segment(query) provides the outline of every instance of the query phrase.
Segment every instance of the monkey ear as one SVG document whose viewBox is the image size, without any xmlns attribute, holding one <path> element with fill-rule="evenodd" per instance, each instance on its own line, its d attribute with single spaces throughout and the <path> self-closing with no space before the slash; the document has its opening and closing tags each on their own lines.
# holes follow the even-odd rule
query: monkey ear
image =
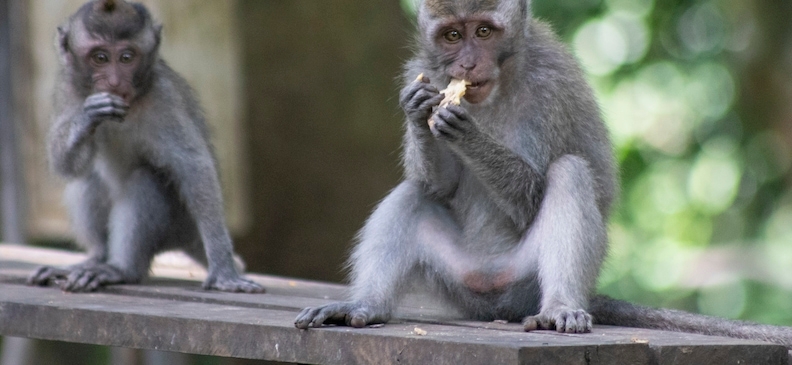
<svg viewBox="0 0 792 365">
<path fill-rule="evenodd" d="M 496 20 L 501 24 L 507 25 L 507 33 L 510 33 L 510 36 L 520 36 L 521 34 L 528 35 L 528 30 L 530 26 L 532 17 L 532 12 L 531 8 L 532 2 L 531 0 L 501 0 L 496 11 Z"/>
<path fill-rule="evenodd" d="M 154 24 L 153 27 L 154 34 L 155 38 L 155 42 L 154 51 L 158 51 L 159 46 L 161 41 L 162 32 L 162 28 L 163 28 L 162 24 Z"/>
<path fill-rule="evenodd" d="M 68 62 L 70 59 L 71 51 L 70 53 L 69 36 L 70 32 L 68 26 L 64 25 L 65 26 L 57 26 L 57 33 L 56 42 L 59 54 L 63 62 Z"/>
<path fill-rule="evenodd" d="M 59 51 L 63 53 L 68 51 L 68 31 L 65 26 L 58 26 L 57 29 L 57 43 Z"/>
</svg>

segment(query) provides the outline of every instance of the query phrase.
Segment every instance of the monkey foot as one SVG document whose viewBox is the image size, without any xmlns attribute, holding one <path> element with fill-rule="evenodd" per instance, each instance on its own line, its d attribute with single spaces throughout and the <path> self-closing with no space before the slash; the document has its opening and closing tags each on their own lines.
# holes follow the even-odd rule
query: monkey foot
<svg viewBox="0 0 792 365">
<path fill-rule="evenodd" d="M 525 331 L 542 330 L 555 330 L 559 332 L 572 333 L 584 333 L 591 332 L 592 326 L 592 318 L 590 314 L 581 309 L 574 310 L 569 308 L 559 308 L 557 309 L 543 310 L 537 315 L 527 317 L 523 320 L 523 324 Z"/>
<path fill-rule="evenodd" d="M 264 293 L 265 289 L 259 284 L 250 280 L 239 276 L 229 278 L 219 278 L 209 277 L 203 284 L 203 288 L 207 290 L 215 290 L 227 292 L 250 293 Z"/>
<path fill-rule="evenodd" d="M 344 325 L 359 328 L 365 327 L 367 325 L 385 323 L 390 319 L 390 315 L 387 311 L 374 309 L 370 306 L 360 302 L 340 302 L 330 304 L 315 308 L 309 307 L 302 310 L 295 320 L 295 327 L 301 329 L 315 328 L 320 327 L 324 324 Z"/>
<path fill-rule="evenodd" d="M 56 268 L 48 266 L 43 266 L 37 269 L 32 275 L 28 277 L 27 284 L 44 286 L 53 283 L 59 286 L 62 290 L 70 292 L 87 292 L 94 291 L 103 285 L 120 283 L 124 281 L 122 274 L 118 269 L 106 264 L 96 264 L 94 265 L 80 265 L 67 269 Z"/>
</svg>

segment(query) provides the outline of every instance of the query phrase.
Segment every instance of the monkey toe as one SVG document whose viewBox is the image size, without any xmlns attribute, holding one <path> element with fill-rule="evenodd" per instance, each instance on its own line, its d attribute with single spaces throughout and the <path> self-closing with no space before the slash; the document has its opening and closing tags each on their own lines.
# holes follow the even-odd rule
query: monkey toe
<svg viewBox="0 0 792 365">
<path fill-rule="evenodd" d="M 362 328 L 366 326 L 369 322 L 368 316 L 363 313 L 354 313 L 347 316 L 347 325 L 351 327 L 358 328 Z"/>
<path fill-rule="evenodd" d="M 538 315 L 536 316 L 532 316 L 526 317 L 523 321 L 524 331 L 532 331 L 539 330 L 548 329 L 550 323 L 542 323 L 543 319 Z"/>
<path fill-rule="evenodd" d="M 69 292 L 86 292 L 96 290 L 99 286 L 97 273 L 89 270 L 74 270 L 67 276 L 66 281 L 61 284 L 61 290 Z"/>
<path fill-rule="evenodd" d="M 591 331 L 592 325 L 592 316 L 585 311 L 581 310 L 558 310 L 548 314 L 545 312 L 532 316 L 526 317 L 523 321 L 524 331 L 544 330 L 555 330 L 561 333 L 586 333 Z"/>
<path fill-rule="evenodd" d="M 317 328 L 326 325 L 344 325 L 356 328 L 361 328 L 370 324 L 386 322 L 389 316 L 383 315 L 378 316 L 372 315 L 370 309 L 361 303 L 353 302 L 343 302 L 341 303 L 333 303 L 323 306 L 315 308 L 306 308 L 302 310 L 295 320 L 295 327 L 300 329 Z"/>
<path fill-rule="evenodd" d="M 337 310 L 335 305 L 331 304 L 329 305 L 314 308 L 310 307 L 303 309 L 299 315 L 295 318 L 295 327 L 301 329 L 315 328 L 322 327 L 327 321 L 327 324 L 343 324 L 343 322 L 333 320 L 333 318 L 338 316 L 340 314 L 343 318 L 343 313 L 341 313 Z"/>
<path fill-rule="evenodd" d="M 38 268 L 35 272 L 28 277 L 26 281 L 27 285 L 36 286 L 46 286 L 50 281 L 52 279 L 59 277 L 58 271 L 63 271 L 49 266 L 43 266 Z"/>
<path fill-rule="evenodd" d="M 264 287 L 257 283 L 251 280 L 243 278 L 240 278 L 237 283 L 235 292 L 250 293 L 265 293 Z"/>
<path fill-rule="evenodd" d="M 311 321 L 314 316 L 311 314 L 316 308 L 307 307 L 302 310 L 295 319 L 294 323 L 296 328 L 301 329 L 308 329 Z"/>
<path fill-rule="evenodd" d="M 586 333 L 591 331 L 592 324 L 591 317 L 589 314 L 582 310 L 575 310 L 573 311 L 567 311 L 559 313 L 555 321 L 556 323 L 556 331 L 563 333 Z"/>
<path fill-rule="evenodd" d="M 235 277 L 237 278 L 217 279 L 207 278 L 203 285 L 203 288 L 209 290 L 215 290 L 227 292 L 246 293 L 264 293 L 265 289 L 259 284 L 243 277 Z"/>
</svg>

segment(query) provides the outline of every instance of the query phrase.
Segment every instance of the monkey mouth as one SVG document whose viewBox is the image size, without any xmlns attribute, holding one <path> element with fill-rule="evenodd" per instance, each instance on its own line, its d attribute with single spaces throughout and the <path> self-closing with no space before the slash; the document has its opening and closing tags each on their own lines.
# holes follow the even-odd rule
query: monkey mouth
<svg viewBox="0 0 792 365">
<path fill-rule="evenodd" d="M 493 87 L 493 83 L 488 80 L 483 81 L 476 81 L 467 86 L 466 91 L 464 98 L 470 103 L 475 104 L 483 101 L 487 99 L 492 91 Z"/>
</svg>

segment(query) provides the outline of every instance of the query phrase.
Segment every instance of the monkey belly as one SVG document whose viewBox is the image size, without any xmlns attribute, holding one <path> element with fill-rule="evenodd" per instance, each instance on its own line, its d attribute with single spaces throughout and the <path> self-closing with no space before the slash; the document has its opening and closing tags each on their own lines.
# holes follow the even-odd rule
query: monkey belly
<svg viewBox="0 0 792 365">
<path fill-rule="evenodd" d="M 489 273 L 491 272 L 474 271 L 470 271 L 464 274 L 463 279 L 463 284 L 471 291 L 478 294 L 497 293 L 505 291 L 508 287 L 516 281 L 516 277 L 513 269 L 509 268 L 499 272 Z"/>
<path fill-rule="evenodd" d="M 524 278 L 516 278 L 513 271 L 507 270 L 492 272 L 471 271 L 464 274 L 461 283 L 449 287 L 448 298 L 459 305 L 461 310 L 468 318 L 487 321 L 498 320 L 505 320 L 513 322 L 520 322 L 524 317 L 538 313 L 540 300 L 540 289 L 536 277 Z"/>
</svg>

